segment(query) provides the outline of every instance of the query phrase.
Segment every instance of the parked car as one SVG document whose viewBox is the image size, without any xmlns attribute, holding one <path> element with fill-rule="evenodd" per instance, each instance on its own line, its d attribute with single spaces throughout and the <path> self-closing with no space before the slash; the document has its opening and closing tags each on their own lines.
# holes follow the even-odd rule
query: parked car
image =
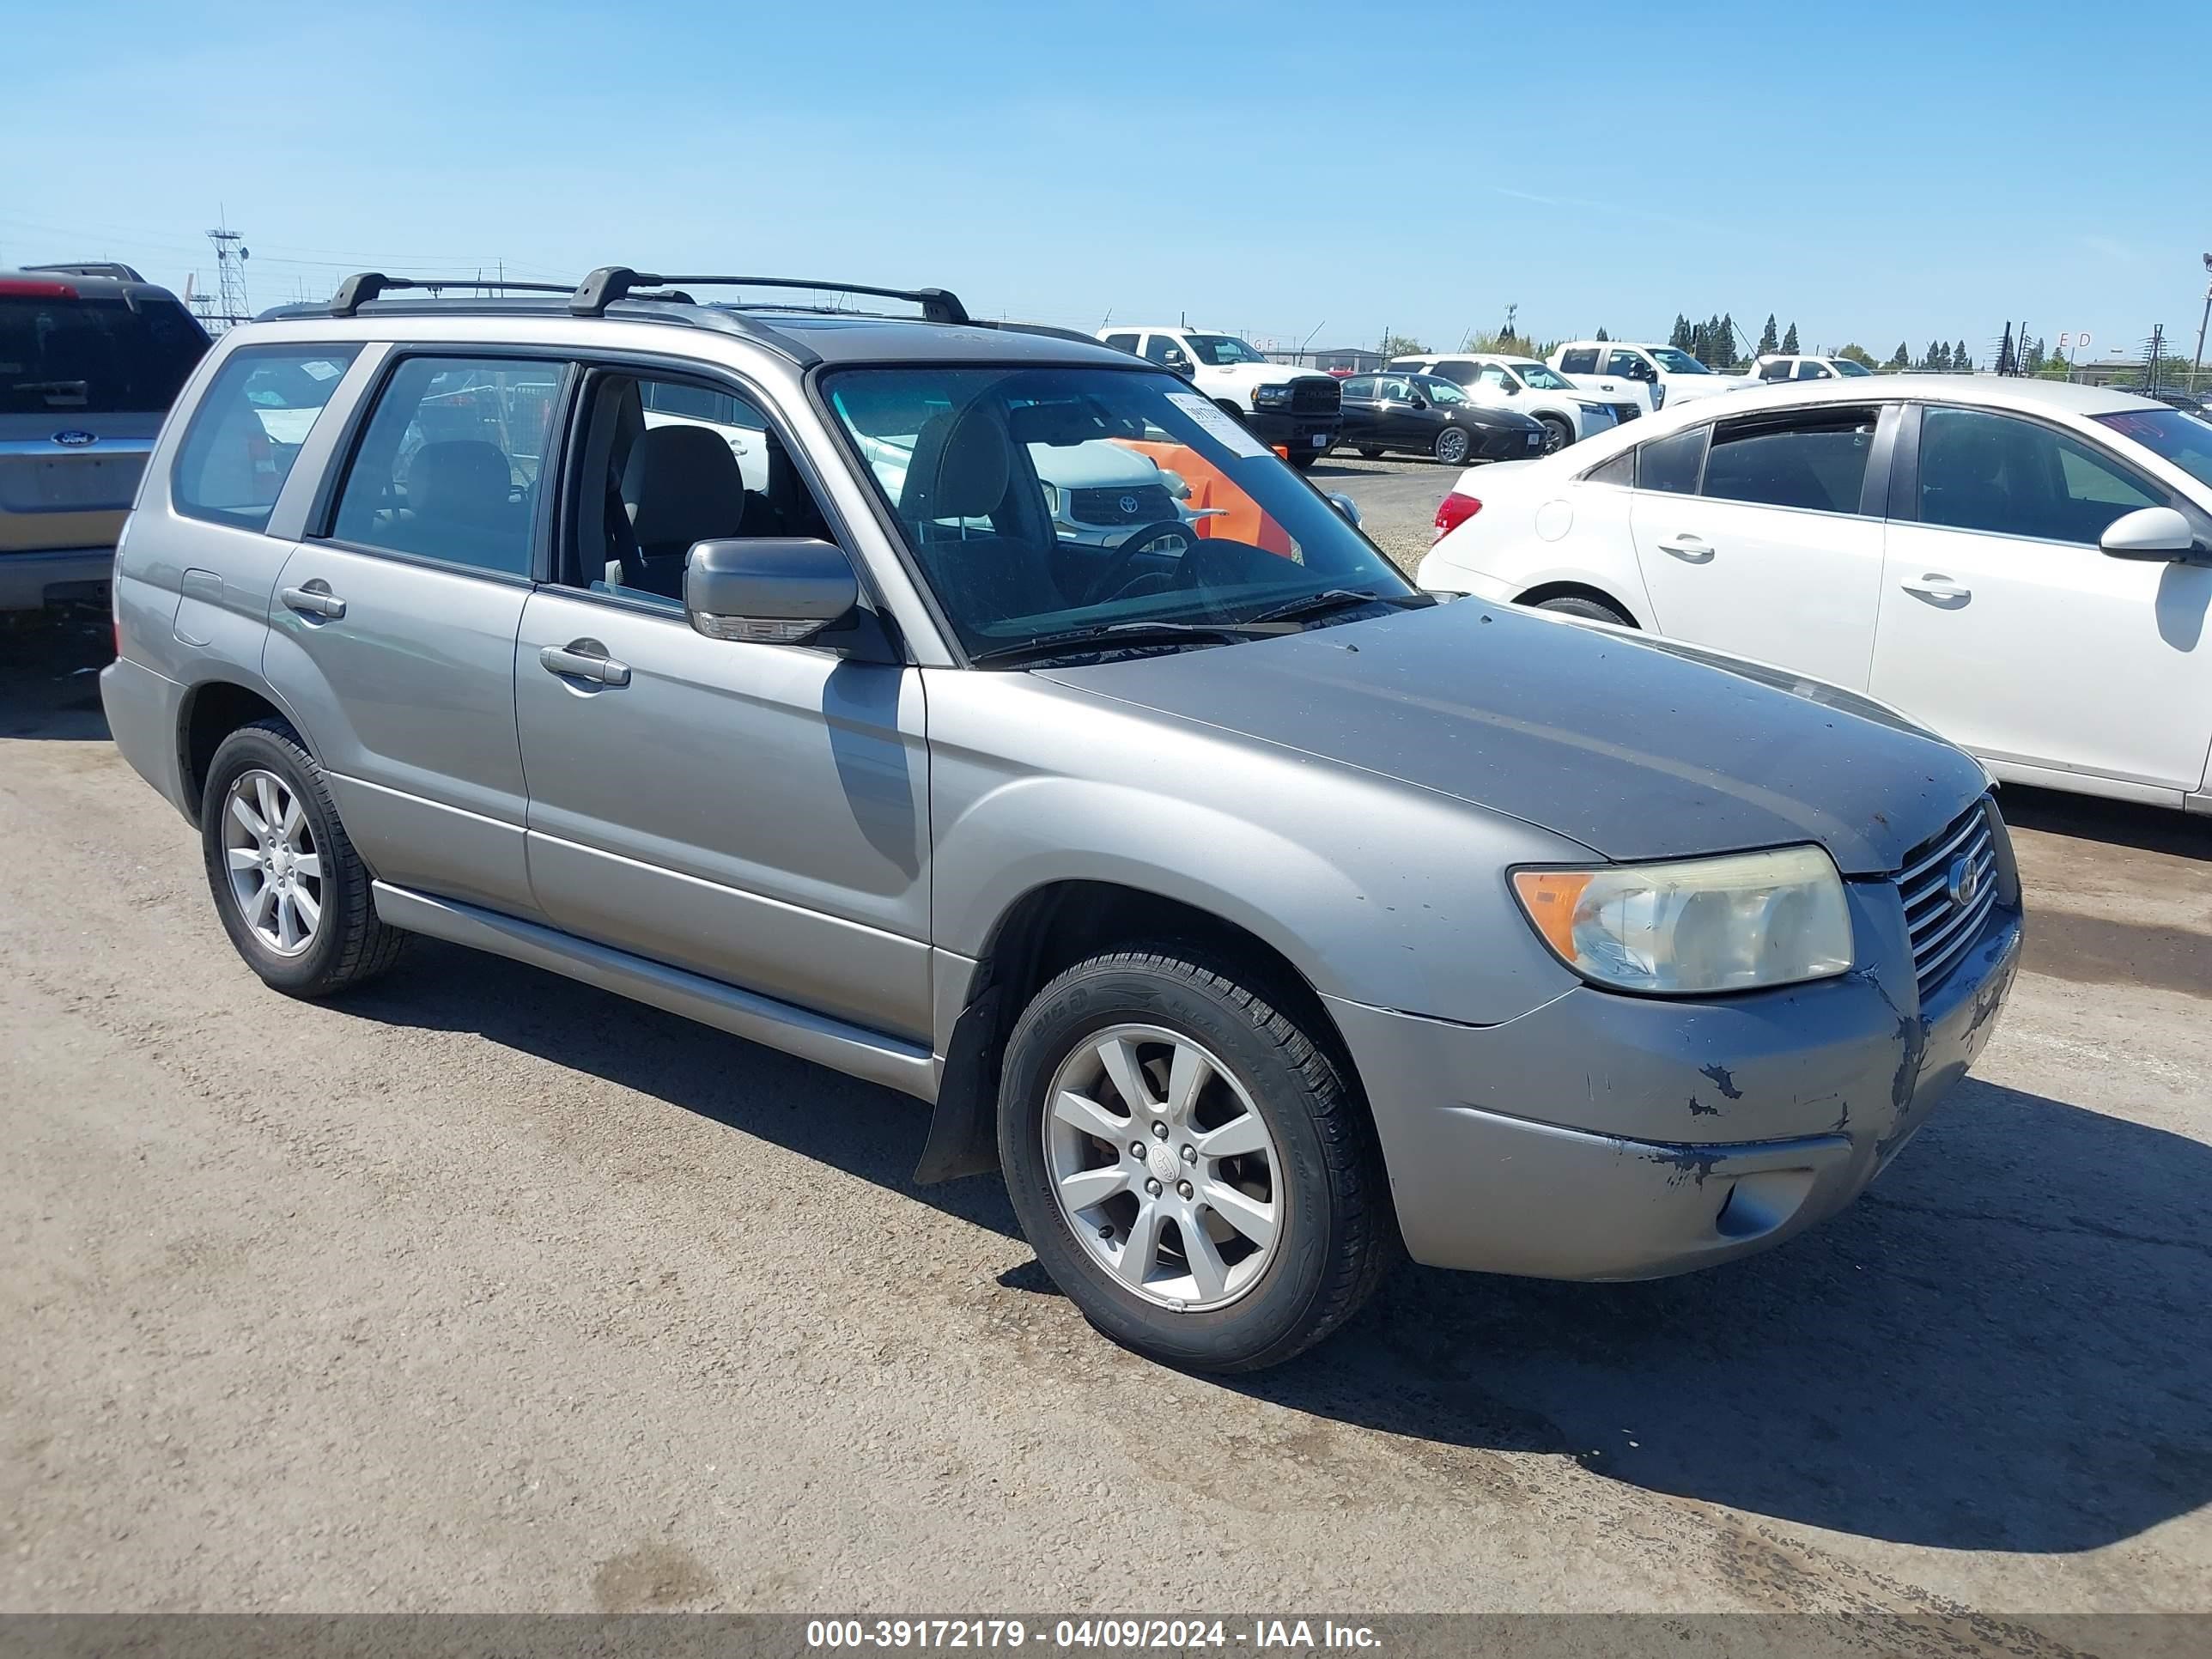
<svg viewBox="0 0 2212 1659">
<path fill-rule="evenodd" d="M 1308 468 L 1334 448 L 1340 434 L 1340 382 L 1327 373 L 1273 363 L 1248 343 L 1232 335 L 1161 325 L 1102 329 L 1097 338 L 1115 349 L 1137 355 L 1188 380 L 1200 392 L 1255 433 L 1263 444 L 1280 447 L 1295 467 Z"/>
<path fill-rule="evenodd" d="M 1838 379 L 1872 378 L 1874 371 L 1850 358 L 1814 356 L 1790 356 L 1776 354 L 1759 356 L 1753 363 L 1748 380 L 1754 384 L 1765 384 Z"/>
<path fill-rule="evenodd" d="M 1655 343 L 1581 341 L 1567 343 L 1555 349 L 1547 360 L 1551 367 L 1581 386 L 1600 374 L 1646 386 L 1655 411 L 1674 400 L 1711 396 L 1743 388 L 1745 377 L 1718 374 L 1679 348 Z"/>
<path fill-rule="evenodd" d="M 1438 517 L 1448 527 L 1419 569 L 1424 587 L 1542 606 L 1773 662 L 1893 704 L 1978 754 L 1998 778 L 2212 811 L 2212 424 L 2118 392 L 2012 377 L 1918 375 L 1800 384 L 1690 406 L 1557 458 L 1465 476 Z"/>
<path fill-rule="evenodd" d="M 125 266 L 83 264 L 0 270 L 0 611 L 30 610 L 71 599 L 105 600 L 116 538 L 160 422 L 179 387 L 209 345 L 205 331 L 174 296 Z"/>
<path fill-rule="evenodd" d="M 2202 394 L 2171 386 L 2162 386 L 2154 389 L 2139 386 L 2115 388 L 2130 395 L 2145 398 L 2204 418 L 2212 418 L 2212 395 Z"/>
<path fill-rule="evenodd" d="M 1449 380 L 1422 374 L 1389 374 L 1352 378 L 1343 384 L 1344 443 L 1371 459 L 1391 451 L 1410 451 L 1430 455 L 1449 465 L 1528 457 L 1558 446 L 1557 434 L 1538 420 L 1513 411 L 1480 404 Z"/>
<path fill-rule="evenodd" d="M 2018 959 L 2019 885 L 1980 769 L 1967 756 L 1860 697 L 1658 640 L 1599 634 L 1503 606 L 1435 604 L 1241 426 L 1175 375 L 1097 346 L 970 323 L 955 295 L 838 287 L 836 313 L 626 297 L 674 282 L 611 266 L 568 295 L 497 301 L 392 295 L 373 275 L 228 334 L 193 375 L 155 450 L 118 557 L 118 656 L 100 683 L 126 760 L 197 826 L 214 908 L 245 963 L 297 997 L 345 992 L 393 966 L 410 933 L 515 957 L 933 1102 L 918 1180 L 998 1168 L 1043 1267 L 1115 1340 L 1177 1365 L 1246 1370 L 1286 1358 L 1340 1325 L 1375 1287 L 1401 1243 L 1436 1266 L 1617 1279 L 1689 1271 L 1774 1245 L 1847 1204 L 1977 1057 Z M 1139 526 L 1104 548 L 1055 532 L 1030 455 L 1106 441 L 1174 453 L 1219 511 L 1189 537 Z M 750 488 L 720 434 L 684 422 L 647 426 L 661 384 L 707 388 L 763 436 L 764 489 Z M 260 453 L 253 387 L 279 368 L 323 389 L 300 441 L 270 457 L 276 476 L 230 464 Z M 422 440 L 422 416 L 465 391 L 496 412 L 473 436 Z M 927 322 L 854 314 L 850 296 L 912 301 Z"/>
<path fill-rule="evenodd" d="M 1394 358 L 1388 366 L 1392 370 L 1435 374 L 1457 384 L 1476 402 L 1510 409 L 1541 422 L 1552 435 L 1547 449 L 1553 449 L 1638 417 L 1650 409 L 1648 394 L 1641 384 L 1594 376 L 1586 386 L 1578 386 L 1540 361 L 1492 354 Z"/>
</svg>

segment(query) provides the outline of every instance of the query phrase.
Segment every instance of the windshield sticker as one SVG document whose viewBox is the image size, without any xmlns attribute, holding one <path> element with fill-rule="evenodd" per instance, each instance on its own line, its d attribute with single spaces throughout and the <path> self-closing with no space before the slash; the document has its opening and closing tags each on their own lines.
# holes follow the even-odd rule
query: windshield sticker
<svg viewBox="0 0 2212 1659">
<path fill-rule="evenodd" d="M 1193 419 L 1208 434 L 1239 457 L 1250 458 L 1262 457 L 1271 453 L 1240 422 L 1200 394 L 1185 392 L 1168 392 L 1168 400 Z"/>
<path fill-rule="evenodd" d="M 300 365 L 302 372 L 319 381 L 333 379 L 341 372 L 340 366 L 325 360 L 312 360 L 304 362 Z"/>
</svg>

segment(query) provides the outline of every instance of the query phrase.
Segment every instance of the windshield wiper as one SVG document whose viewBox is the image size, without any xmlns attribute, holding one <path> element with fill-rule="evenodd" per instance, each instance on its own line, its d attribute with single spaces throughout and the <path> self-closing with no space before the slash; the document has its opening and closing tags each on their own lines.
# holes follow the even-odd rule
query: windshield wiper
<svg viewBox="0 0 2212 1659">
<path fill-rule="evenodd" d="M 1199 643 L 1227 643 L 1280 634 L 1293 630 L 1249 624 L 1208 624 L 1169 622 L 1127 621 L 1063 630 L 969 654 L 970 665 L 1013 662 L 1073 653 L 1085 649 Z"/>
<path fill-rule="evenodd" d="M 1420 608 L 1434 602 L 1426 594 L 1380 595 L 1372 592 L 1336 588 L 1306 595 L 1261 611 L 1248 620 L 1253 623 L 1310 620 L 1340 611 L 1375 604 L 1382 604 L 1401 608 Z"/>
</svg>

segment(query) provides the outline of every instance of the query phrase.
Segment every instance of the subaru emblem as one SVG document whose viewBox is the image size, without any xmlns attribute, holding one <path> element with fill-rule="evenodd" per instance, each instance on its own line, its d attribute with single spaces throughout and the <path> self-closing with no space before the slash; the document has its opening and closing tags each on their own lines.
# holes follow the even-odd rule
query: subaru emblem
<svg viewBox="0 0 2212 1659">
<path fill-rule="evenodd" d="M 52 434 L 52 441 L 62 447 L 78 447 L 90 446 L 97 441 L 96 434 L 82 429 L 64 429 Z"/>
<path fill-rule="evenodd" d="M 1126 515 L 1133 516 L 1138 512 L 1139 506 L 1139 499 L 1133 495 L 1125 495 L 1119 499 L 1118 505 L 1120 511 Z"/>
<path fill-rule="evenodd" d="M 1976 858 L 1969 854 L 1954 860 L 1947 872 L 1946 891 L 1954 906 L 1962 910 L 1971 908 L 1979 896 L 1984 877 L 1984 868 Z"/>
</svg>

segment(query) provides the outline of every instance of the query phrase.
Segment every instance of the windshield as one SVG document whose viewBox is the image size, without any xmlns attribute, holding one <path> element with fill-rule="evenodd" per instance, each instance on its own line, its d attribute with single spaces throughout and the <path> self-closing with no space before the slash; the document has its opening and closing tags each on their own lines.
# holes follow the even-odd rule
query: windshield
<svg viewBox="0 0 2212 1659">
<path fill-rule="evenodd" d="M 1200 361 L 1208 366 L 1219 367 L 1242 363 L 1264 363 L 1267 361 L 1262 354 L 1241 339 L 1232 337 L 1206 334 L 1188 336 L 1190 347 Z"/>
<path fill-rule="evenodd" d="M 198 322 L 172 301 L 143 300 L 135 308 L 121 300 L 0 296 L 0 414 L 164 412 L 209 344 Z"/>
<path fill-rule="evenodd" d="M 1506 366 L 1530 388 L 1547 391 L 1571 391 L 1576 389 L 1571 381 L 1545 364 L 1539 362 L 1516 361 Z"/>
<path fill-rule="evenodd" d="M 1650 356 L 1668 372 L 1688 374 L 1700 374 L 1711 373 L 1708 368 L 1685 352 L 1670 346 L 1655 346 L 1647 349 Z"/>
<path fill-rule="evenodd" d="M 2201 483 L 2212 486 L 2212 422 L 2175 409 L 2126 410 L 2095 416 L 2097 421 L 2183 469 Z"/>
<path fill-rule="evenodd" d="M 842 369 L 824 378 L 825 395 L 897 520 L 920 570 L 970 657 L 1072 630 L 1127 623 L 1234 627 L 1302 599 L 1346 589 L 1402 602 L 1415 593 L 1405 579 L 1319 495 L 1236 420 L 1173 375 L 1085 368 L 1023 368 L 921 366 Z M 1133 471 L 1160 480 L 1166 489 L 1070 486 L 1117 450 Z M 1080 512 L 1054 511 L 1055 497 L 1085 495 Z"/>
<path fill-rule="evenodd" d="M 1872 371 L 1853 360 L 1846 358 L 1832 359 L 1832 365 L 1837 374 L 1845 377 L 1870 377 Z"/>
</svg>

